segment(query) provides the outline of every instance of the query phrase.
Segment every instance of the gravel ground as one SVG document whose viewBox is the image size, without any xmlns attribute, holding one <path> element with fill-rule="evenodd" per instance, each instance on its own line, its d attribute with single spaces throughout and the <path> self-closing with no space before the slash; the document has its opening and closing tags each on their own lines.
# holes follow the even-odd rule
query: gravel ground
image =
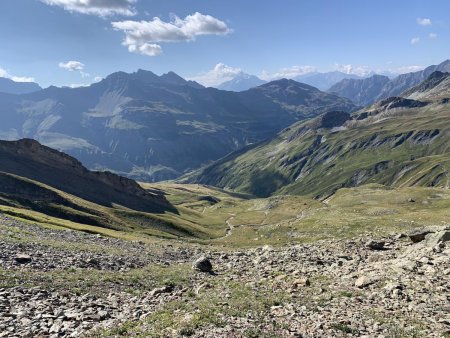
<svg viewBox="0 0 450 338">
<path fill-rule="evenodd" d="M 200 337 L 331 337 L 341 336 L 368 337 L 450 337 L 450 228 L 431 228 L 431 232 L 415 243 L 407 236 L 396 234 L 386 238 L 359 237 L 352 240 L 328 241 L 279 248 L 265 247 L 235 251 L 213 250 L 186 245 L 182 248 L 164 244 L 152 245 L 106 238 L 74 231 L 49 230 L 0 215 L 0 262 L 2 285 L 0 289 L 0 337 L 90 337 L 106 335 L 112 336 L 171 337 L 187 336 Z M 73 269 L 79 274 L 90 275 L 95 274 L 112 276 L 109 281 L 97 286 L 99 293 L 88 289 L 74 290 L 72 279 L 65 284 L 48 282 L 45 276 L 70 276 Z M 209 257 L 214 273 L 194 271 L 190 266 L 201 255 Z M 144 272 L 156 268 L 174 272 L 176 283 L 168 283 Z M 126 281 L 120 276 L 129 276 L 135 293 L 125 288 Z M 172 311 L 161 325 L 163 314 Z"/>
</svg>

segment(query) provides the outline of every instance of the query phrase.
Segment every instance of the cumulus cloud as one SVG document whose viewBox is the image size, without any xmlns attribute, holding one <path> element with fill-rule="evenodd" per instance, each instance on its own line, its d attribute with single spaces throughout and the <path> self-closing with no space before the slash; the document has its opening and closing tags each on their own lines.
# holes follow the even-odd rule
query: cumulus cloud
<svg viewBox="0 0 450 338">
<path fill-rule="evenodd" d="M 0 77 L 3 78 L 7 78 L 16 82 L 35 82 L 35 79 L 32 77 L 28 77 L 16 76 L 12 75 L 6 70 L 2 68 L 0 68 Z"/>
<path fill-rule="evenodd" d="M 410 45 L 415 45 L 419 43 L 420 41 L 420 37 L 415 37 L 413 38 L 412 38 L 410 42 L 412 44 Z"/>
<path fill-rule="evenodd" d="M 431 26 L 432 24 L 432 20 L 428 18 L 417 18 L 416 20 L 417 24 L 421 25 L 422 26 Z"/>
<path fill-rule="evenodd" d="M 136 14 L 136 11 L 133 5 L 137 0 L 40 0 L 45 4 L 54 6 L 58 6 L 68 11 L 104 17 L 116 15 L 132 16 Z"/>
<path fill-rule="evenodd" d="M 130 20 L 124 21 L 112 22 L 112 25 L 115 30 L 122 30 L 125 34 L 123 45 L 127 46 L 130 52 L 152 56 L 157 55 L 162 53 L 162 48 L 158 43 L 165 42 L 170 42 L 193 41 L 197 36 L 208 35 L 225 35 L 231 32 L 226 23 L 212 16 L 202 14 L 197 12 L 182 19 L 176 16 L 169 22 L 162 21 L 160 18 L 156 17 L 149 21 L 134 21 Z"/>
<path fill-rule="evenodd" d="M 81 71 L 84 69 L 85 65 L 82 63 L 78 61 L 69 61 L 65 63 L 64 62 L 60 62 L 59 64 L 59 67 L 65 69 L 69 71 Z"/>
<path fill-rule="evenodd" d="M 278 71 L 274 73 L 270 73 L 264 70 L 260 76 L 261 79 L 268 81 L 284 78 L 293 78 L 310 73 L 317 71 L 316 67 L 305 65 L 307 66 L 301 66 L 297 65 L 290 67 L 282 68 Z"/>
<path fill-rule="evenodd" d="M 234 78 L 238 74 L 242 73 L 242 69 L 229 66 L 223 63 L 219 63 L 214 66 L 214 68 L 204 73 L 188 78 L 190 80 L 196 81 L 207 87 L 209 86 L 212 87 L 219 85 Z"/>
<path fill-rule="evenodd" d="M 341 64 L 334 64 L 334 69 L 341 72 L 346 74 L 350 74 L 365 77 L 363 76 L 367 76 L 373 72 L 368 66 L 364 65 Z"/>
<path fill-rule="evenodd" d="M 430 39 L 436 39 L 437 38 L 437 34 L 435 33 L 429 33 L 429 35 L 428 35 Z"/>
</svg>

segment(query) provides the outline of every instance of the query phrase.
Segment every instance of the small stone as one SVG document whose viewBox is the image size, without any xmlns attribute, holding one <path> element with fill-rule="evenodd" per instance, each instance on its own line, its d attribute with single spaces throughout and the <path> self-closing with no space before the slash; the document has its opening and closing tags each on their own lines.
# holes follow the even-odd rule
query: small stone
<svg viewBox="0 0 450 338">
<path fill-rule="evenodd" d="M 153 289 L 150 293 L 151 296 L 153 296 L 164 293 L 168 293 L 174 290 L 174 287 L 171 285 L 166 285 L 166 286 L 158 288 Z"/>
<path fill-rule="evenodd" d="M 377 280 L 376 278 L 367 276 L 361 276 L 356 280 L 354 285 L 359 288 L 364 288 L 370 285 L 375 283 Z"/>
<path fill-rule="evenodd" d="M 405 235 L 407 234 L 401 233 L 397 235 L 396 234 L 395 239 L 399 240 L 400 239 L 408 237 Z"/>
<path fill-rule="evenodd" d="M 209 259 L 204 256 L 202 256 L 194 262 L 193 267 L 195 269 L 202 272 L 212 272 L 212 265 Z"/>
<path fill-rule="evenodd" d="M 20 264 L 25 264 L 31 262 L 32 260 L 31 256 L 24 254 L 19 254 L 15 256 L 15 261 Z"/>
<path fill-rule="evenodd" d="M 365 245 L 366 247 L 372 250 L 383 250 L 384 248 L 385 242 L 383 241 L 379 241 L 369 240 Z"/>
<path fill-rule="evenodd" d="M 310 286 L 310 280 L 307 278 L 298 278 L 293 281 L 292 286 L 294 288 L 302 287 L 306 286 Z"/>
</svg>

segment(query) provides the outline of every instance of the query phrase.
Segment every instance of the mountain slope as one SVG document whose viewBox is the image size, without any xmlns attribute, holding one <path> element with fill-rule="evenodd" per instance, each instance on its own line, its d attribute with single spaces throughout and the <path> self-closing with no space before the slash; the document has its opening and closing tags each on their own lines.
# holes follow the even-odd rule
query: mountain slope
<svg viewBox="0 0 450 338">
<path fill-rule="evenodd" d="M 51 87 L 34 93 L 17 96 L 0 93 L 0 114 L 2 121 L 0 128 L 0 138 L 11 140 L 23 138 L 33 138 L 44 144 L 70 154 L 92 169 L 107 169 L 139 180 L 152 181 L 173 178 L 188 170 L 217 159 L 236 149 L 272 136 L 280 130 L 296 121 L 311 117 L 332 109 L 353 110 L 354 106 L 350 101 L 292 81 L 277 81 L 266 87 L 260 87 L 238 93 L 203 87 L 194 82 L 185 80 L 173 73 L 158 76 L 148 71 L 141 70 L 131 74 L 120 72 L 112 74 L 102 81 L 89 87 L 72 89 Z M 292 96 L 300 96 L 298 101 Z"/>
<path fill-rule="evenodd" d="M 342 72 L 336 71 L 331 72 L 321 73 L 310 73 L 298 76 L 293 79 L 295 80 L 310 85 L 324 91 L 326 91 L 331 87 L 337 83 L 345 79 L 362 79 L 361 77 L 353 74 L 347 74 Z"/>
<path fill-rule="evenodd" d="M 440 64 L 430 66 L 421 71 L 403 74 L 400 75 L 392 79 L 385 77 L 376 76 L 366 79 L 343 80 L 329 89 L 329 92 L 344 97 L 351 99 L 355 103 L 364 105 L 371 104 L 377 101 L 392 97 L 398 96 L 405 91 L 417 85 L 428 78 L 434 71 L 446 72 L 450 72 L 450 60 L 446 60 Z"/>
<path fill-rule="evenodd" d="M 10 79 L 6 78 L 0 77 L 0 93 L 17 94 L 24 94 L 33 92 L 38 91 L 42 89 L 37 83 L 31 82 L 16 82 Z"/>
<path fill-rule="evenodd" d="M 217 88 L 221 90 L 234 91 L 238 92 L 250 89 L 251 88 L 259 86 L 267 82 L 261 79 L 256 76 L 248 74 L 241 72 L 232 79 L 221 84 Z"/>
<path fill-rule="evenodd" d="M 401 98 L 391 98 L 354 114 L 352 119 L 344 113 L 326 114 L 319 118 L 304 122 L 299 122 L 284 130 L 274 138 L 237 153 L 233 153 L 211 165 L 187 177 L 185 181 L 207 184 L 262 196 L 277 194 L 298 194 L 322 198 L 328 196 L 341 187 L 350 187 L 368 183 L 378 183 L 397 186 L 428 186 L 449 187 L 450 153 L 450 106 L 447 101 L 440 99 L 424 102 Z M 423 91 L 422 95 L 435 91 L 436 86 Z M 427 87 L 424 81 L 423 88 Z"/>
<path fill-rule="evenodd" d="M 22 193 L 19 185 L 15 185 L 11 181 L 12 175 L 21 177 L 42 183 L 83 199 L 98 204 L 110 207 L 115 204 L 135 210 L 150 212 L 162 212 L 166 210 L 173 210 L 168 202 L 162 197 L 149 193 L 140 187 L 135 181 L 107 172 L 97 172 L 89 171 L 75 159 L 65 154 L 41 145 L 37 141 L 26 139 L 16 141 L 0 141 L 0 168 L 1 178 L 0 193 L 7 193 L 22 197 L 33 194 L 32 190 Z"/>
<path fill-rule="evenodd" d="M 363 106 L 373 103 L 373 98 L 377 96 L 381 91 L 386 84 L 390 81 L 388 77 L 380 75 L 374 75 L 370 77 L 363 79 L 345 79 L 341 81 L 329 88 L 328 92 L 350 99 L 358 105 Z"/>
<path fill-rule="evenodd" d="M 437 71 L 431 74 L 429 78 L 417 86 L 414 87 L 402 94 L 404 96 L 413 99 L 425 100 L 429 101 L 441 99 L 443 103 L 448 102 L 450 95 L 450 73 L 445 73 Z"/>
</svg>

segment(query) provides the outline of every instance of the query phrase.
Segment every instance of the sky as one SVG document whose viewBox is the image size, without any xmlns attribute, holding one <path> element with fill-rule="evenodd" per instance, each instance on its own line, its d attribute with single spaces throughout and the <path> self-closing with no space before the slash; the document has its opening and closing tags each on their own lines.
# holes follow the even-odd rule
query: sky
<svg viewBox="0 0 450 338">
<path fill-rule="evenodd" d="M 138 69 L 150 70 L 158 74 L 174 71 L 185 78 L 194 79 L 206 85 L 216 85 L 227 80 L 241 71 L 256 75 L 266 80 L 284 77 L 294 77 L 307 72 L 336 70 L 362 75 L 372 71 L 378 72 L 387 71 L 398 73 L 418 70 L 426 66 L 439 63 L 450 58 L 450 0 L 197 0 L 0 0 L 0 76 L 19 81 L 36 81 L 42 86 L 73 86 L 88 85 L 116 71 L 134 72 Z"/>
</svg>

